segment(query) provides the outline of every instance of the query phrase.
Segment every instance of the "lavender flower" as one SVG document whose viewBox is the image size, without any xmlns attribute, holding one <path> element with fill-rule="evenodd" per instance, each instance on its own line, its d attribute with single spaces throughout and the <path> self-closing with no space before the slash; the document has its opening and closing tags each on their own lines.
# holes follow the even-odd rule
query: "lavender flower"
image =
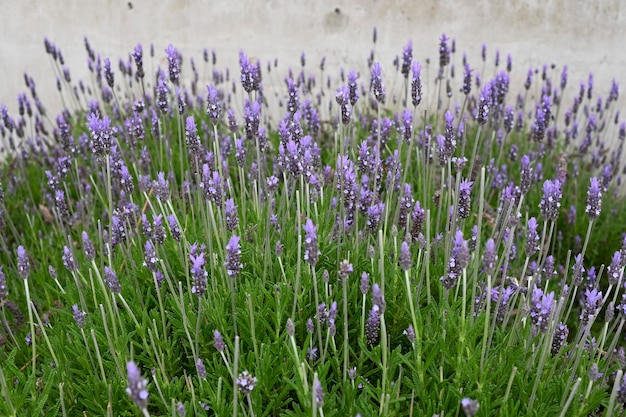
<svg viewBox="0 0 626 417">
<path fill-rule="evenodd" d="M 314 406 L 315 408 L 319 408 L 323 407 L 324 396 L 324 392 L 321 383 L 317 377 L 317 375 L 315 375 L 314 382 L 313 391 L 314 389 Z"/>
<path fill-rule="evenodd" d="M 458 206 L 457 206 L 459 218 L 464 219 L 469 217 L 471 200 L 470 193 L 473 182 L 465 180 L 460 183 L 459 189 Z"/>
<path fill-rule="evenodd" d="M 247 93 L 251 93 L 251 92 L 259 89 L 261 80 L 260 73 L 260 68 L 257 66 L 252 64 L 244 53 L 240 50 L 239 59 L 241 74 L 241 82 L 244 89 Z"/>
<path fill-rule="evenodd" d="M 73 316 L 76 323 L 79 328 L 83 328 L 84 326 L 85 317 L 88 314 L 80 310 L 76 304 L 72 306 Z"/>
<path fill-rule="evenodd" d="M 164 202 L 169 199 L 169 182 L 165 178 L 165 173 L 160 171 L 157 175 L 157 179 L 153 183 L 153 189 L 156 196 L 160 201 Z"/>
<path fill-rule="evenodd" d="M 161 214 L 155 215 L 153 213 L 153 229 L 152 238 L 156 244 L 160 245 L 164 243 L 165 237 L 165 229 L 162 222 L 163 217 Z"/>
<path fill-rule="evenodd" d="M 444 67 L 450 63 L 450 49 L 448 45 L 449 38 L 443 33 L 440 40 L 439 53 L 439 57 L 440 71 Z"/>
<path fill-rule="evenodd" d="M 0 304 L 2 304 L 6 299 L 8 295 L 8 291 L 6 283 L 6 276 L 2 269 L 2 266 L 0 266 Z"/>
<path fill-rule="evenodd" d="M 492 274 L 494 270 L 497 261 L 497 257 L 495 245 L 495 241 L 491 238 L 485 243 L 485 249 L 483 253 L 483 266 L 485 270 L 488 274 Z"/>
<path fill-rule="evenodd" d="M 357 82 L 358 76 L 354 70 L 351 70 L 348 74 L 347 78 L 348 82 L 348 91 L 349 101 L 352 106 L 355 105 L 359 97 L 358 87 Z"/>
<path fill-rule="evenodd" d="M 113 135 L 115 131 L 110 126 L 111 121 L 105 114 L 101 120 L 95 113 L 91 113 L 88 119 L 87 126 L 90 132 L 91 140 L 91 148 L 93 153 L 98 157 L 102 157 L 110 153 L 111 148 L 113 141 Z"/>
<path fill-rule="evenodd" d="M 440 279 L 447 290 L 452 289 L 456 284 L 464 269 L 467 265 L 469 260 L 469 253 L 468 242 L 463 239 L 463 234 L 460 230 L 455 233 L 454 245 L 448 263 L 446 275 L 441 277 Z"/>
<path fill-rule="evenodd" d="M 232 198 L 225 201 L 225 216 L 226 228 L 229 232 L 233 232 L 237 228 L 238 224 L 238 218 L 237 207 L 234 203 L 234 201 Z"/>
<path fill-rule="evenodd" d="M 580 254 L 576 255 L 574 260 L 575 262 L 572 268 L 572 285 L 577 286 L 582 283 L 582 276 L 585 270 L 583 264 L 583 259 L 582 254 L 578 253 Z M 609 278 L 613 270 L 609 269 Z"/>
<path fill-rule="evenodd" d="M 611 285 L 616 285 L 619 280 L 621 274 L 622 264 L 622 255 L 620 251 L 616 251 L 613 256 L 612 261 L 607 270 L 609 283 Z"/>
<path fill-rule="evenodd" d="M 169 75 L 170 80 L 173 84 L 178 85 L 179 81 L 180 73 L 180 60 L 181 62 L 180 54 L 172 44 L 169 44 L 165 51 L 167 56 Z"/>
<path fill-rule="evenodd" d="M 409 325 L 408 328 L 403 331 L 403 333 L 407 338 L 409 342 L 413 344 L 415 342 L 416 338 L 416 334 L 414 329 L 412 325 Z"/>
<path fill-rule="evenodd" d="M 382 292 L 379 285 L 378 284 L 374 284 L 372 288 L 372 300 L 373 308 L 375 309 L 382 314 L 386 310 L 386 306 Z"/>
<path fill-rule="evenodd" d="M 172 215 L 167 216 L 168 224 L 169 224 L 170 232 L 174 240 L 179 241 L 181 240 L 182 234 L 177 221 L 176 216 L 172 214 Z"/>
<path fill-rule="evenodd" d="M 478 412 L 479 408 L 479 404 L 477 400 L 475 400 L 468 398 L 463 398 L 461 401 L 461 406 L 463 411 L 467 417 L 472 417 Z"/>
<path fill-rule="evenodd" d="M 213 334 L 213 341 L 215 349 L 219 352 L 223 352 L 225 349 L 225 343 L 222 336 L 218 330 L 215 330 Z"/>
<path fill-rule="evenodd" d="M 367 209 L 367 224 L 368 230 L 372 233 L 376 233 L 381 220 L 385 205 L 381 202 L 376 203 L 378 204 L 374 204 Z"/>
<path fill-rule="evenodd" d="M 226 246 L 226 259 L 223 265 L 226 267 L 228 275 L 233 278 L 238 275 L 243 265 L 240 261 L 241 249 L 239 242 L 240 241 L 240 237 L 233 235 Z"/>
<path fill-rule="evenodd" d="M 305 237 L 304 245 L 305 247 L 304 256 L 304 260 L 308 262 L 313 268 L 318 261 L 319 255 L 322 253 L 318 250 L 317 237 L 317 228 L 309 218 L 304 225 Z"/>
<path fill-rule="evenodd" d="M 492 302 L 497 306 L 496 313 L 496 323 L 502 323 L 506 314 L 508 310 L 508 304 L 512 295 L 516 292 L 514 287 L 505 287 L 497 286 L 492 288 L 490 296 Z"/>
<path fill-rule="evenodd" d="M 369 276 L 367 272 L 363 272 L 361 276 L 360 283 L 360 287 L 359 287 L 362 294 L 362 295 L 366 295 L 369 291 L 370 287 L 369 280 Z"/>
<path fill-rule="evenodd" d="M 548 220 L 556 220 L 559 213 L 559 209 L 561 205 L 560 201 L 562 197 L 561 188 L 561 184 L 558 179 L 553 181 L 549 180 L 545 180 L 543 187 L 543 197 L 539 205 L 542 215 Z"/>
<path fill-rule="evenodd" d="M 145 244 L 144 256 L 144 260 L 143 265 L 147 267 L 150 271 L 154 272 L 156 271 L 159 260 L 151 240 L 147 240 Z"/>
<path fill-rule="evenodd" d="M 149 393 L 146 387 L 148 382 L 147 380 L 142 378 L 140 371 L 134 361 L 127 362 L 127 368 L 128 386 L 126 391 L 133 401 L 141 410 L 147 410 L 147 405 Z"/>
<path fill-rule="evenodd" d="M 248 371 L 244 371 L 240 374 L 236 380 L 236 384 L 241 393 L 245 395 L 249 395 L 256 385 L 257 383 L 257 378 L 252 376 Z"/>
<path fill-rule="evenodd" d="M 106 266 L 104 268 L 104 279 L 105 283 L 112 293 L 117 294 L 121 293 L 121 287 L 117 277 L 114 271 L 110 267 Z"/>
<path fill-rule="evenodd" d="M 114 84 L 114 75 L 111 68 L 111 64 L 109 58 L 105 58 L 104 61 L 104 74 L 107 85 L 111 88 L 113 88 Z"/>
<path fill-rule="evenodd" d="M 23 279 L 27 279 L 30 273 L 30 263 L 27 256 L 26 252 L 23 246 L 21 244 L 17 249 L 17 265 L 18 273 Z"/>
<path fill-rule="evenodd" d="M 538 226 L 536 219 L 532 216 L 528 221 L 527 230 L 526 237 L 527 235 L 525 250 L 527 257 L 530 257 L 537 252 L 540 248 L 540 237 L 537 230 Z"/>
<path fill-rule="evenodd" d="M 413 106 L 416 107 L 420 104 L 422 97 L 421 69 L 421 65 L 415 60 L 412 64 L 412 70 L 411 93 L 411 98 Z"/>
<path fill-rule="evenodd" d="M 200 298 L 204 295 L 207 289 L 207 278 L 208 274 L 204 267 L 205 263 L 205 251 L 200 251 L 196 254 L 189 253 L 191 265 L 190 272 L 192 276 L 193 280 L 193 285 L 191 289 L 191 292 Z"/>
<path fill-rule="evenodd" d="M 583 305 L 583 309 L 579 318 L 580 318 L 582 324 L 587 325 L 593 318 L 596 314 L 601 306 L 600 304 L 602 299 L 603 293 L 596 288 L 590 289 L 592 290 L 586 289 L 585 292 L 585 299 Z"/>
<path fill-rule="evenodd" d="M 79 268 L 78 267 L 75 261 L 72 253 L 70 249 L 66 246 L 64 246 L 62 260 L 65 267 L 70 271 L 75 271 Z"/>
<path fill-rule="evenodd" d="M 369 311 L 369 315 L 365 325 L 365 333 L 367 344 L 371 345 L 375 344 L 378 339 L 379 335 L 380 327 L 380 317 L 377 308 L 373 308 Z"/>
<path fill-rule="evenodd" d="M 412 266 L 412 262 L 410 250 L 409 246 L 407 242 L 402 242 L 401 248 L 400 250 L 399 263 L 400 267 L 405 271 L 409 271 L 410 270 Z"/>
<path fill-rule="evenodd" d="M 385 88 L 382 79 L 382 70 L 379 62 L 375 62 L 372 68 L 371 73 L 371 90 L 376 100 L 379 104 L 383 104 L 385 100 Z"/>
<path fill-rule="evenodd" d="M 486 84 L 481 91 L 479 98 L 477 115 L 476 119 L 479 124 L 483 125 L 487 122 L 490 109 L 491 88 L 490 84 Z"/>
<path fill-rule="evenodd" d="M 413 53 L 412 41 L 410 39 L 404 49 L 403 47 L 402 60 L 401 73 L 405 79 L 408 79 L 411 64 Z"/>
<path fill-rule="evenodd" d="M 556 327 L 554 334 L 552 343 L 551 348 L 551 354 L 556 355 L 566 343 L 569 332 L 568 328 L 564 323 L 559 323 Z"/>
<path fill-rule="evenodd" d="M 349 276 L 353 271 L 353 267 L 352 264 L 350 264 L 348 260 L 344 260 L 340 263 L 339 268 L 339 276 L 341 280 L 345 282 Z"/>
<path fill-rule="evenodd" d="M 207 113 L 212 123 L 215 125 L 218 123 L 221 117 L 222 109 L 219 97 L 218 91 L 211 85 L 207 85 Z"/>
<path fill-rule="evenodd" d="M 464 73 L 462 90 L 461 91 L 467 96 L 469 95 L 471 91 L 472 75 L 472 70 L 469 65 L 470 64 L 465 64 L 464 67 Z"/>
<path fill-rule="evenodd" d="M 530 315 L 531 321 L 534 326 L 538 327 L 540 332 L 543 333 L 547 330 L 548 323 L 553 306 L 554 296 L 554 292 L 550 292 L 549 294 L 545 294 L 541 289 L 535 287 L 532 294 Z"/>
<path fill-rule="evenodd" d="M 194 117 L 189 115 L 186 119 L 185 138 L 188 149 L 189 154 L 194 160 L 194 158 L 199 160 L 201 157 L 202 147 L 195 122 Z"/>
<path fill-rule="evenodd" d="M 142 46 L 143 45 L 139 44 L 134 48 L 132 55 L 134 59 L 135 63 L 137 67 L 136 74 L 137 77 L 141 79 L 145 76 L 143 65 L 143 51 Z"/>
<path fill-rule="evenodd" d="M 588 189 L 587 200 L 585 211 L 591 220 L 598 218 L 600 214 L 602 199 L 601 201 L 602 193 L 599 181 L 597 177 L 592 177 L 590 180 L 590 185 Z"/>
</svg>

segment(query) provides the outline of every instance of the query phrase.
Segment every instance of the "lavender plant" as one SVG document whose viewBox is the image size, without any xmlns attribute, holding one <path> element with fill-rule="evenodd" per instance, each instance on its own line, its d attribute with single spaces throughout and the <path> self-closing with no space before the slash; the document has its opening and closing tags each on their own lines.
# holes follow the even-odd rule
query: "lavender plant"
<svg viewBox="0 0 626 417">
<path fill-rule="evenodd" d="M 602 98 L 592 76 L 573 88 L 564 66 L 529 68 L 524 84 L 516 86 L 511 56 L 502 70 L 497 50 L 490 70 L 485 45 L 479 60 L 457 52 L 457 41 L 443 34 L 433 49 L 440 60 L 418 62 L 410 40 L 392 65 L 379 60 L 375 47 L 368 58 L 369 69 L 348 68 L 335 75 L 324 58 L 318 72 L 301 54 L 298 66 L 266 65 L 239 51 L 239 68 L 219 68 L 216 55 L 207 50 L 200 62 L 186 57 L 175 47 L 136 46 L 116 67 L 85 39 L 90 80 L 73 80 L 57 45 L 44 41 L 65 107 L 56 117 L 47 113 L 32 78 L 25 73 L 25 93 L 19 95 L 17 116 L 0 105 L 0 127 L 6 158 L 0 169 L 0 415 L 304 415 L 321 416 L 498 415 L 621 415 L 626 411 L 624 346 L 626 241 L 622 151 L 626 127 L 620 120 L 619 87 L 615 80 Z M 285 85 L 276 96 L 268 94 L 270 85 Z"/>
</svg>

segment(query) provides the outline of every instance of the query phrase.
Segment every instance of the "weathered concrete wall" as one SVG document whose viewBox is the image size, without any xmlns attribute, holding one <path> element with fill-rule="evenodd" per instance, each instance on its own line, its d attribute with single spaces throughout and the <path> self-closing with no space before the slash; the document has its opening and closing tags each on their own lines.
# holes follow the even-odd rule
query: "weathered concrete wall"
<svg viewBox="0 0 626 417">
<path fill-rule="evenodd" d="M 215 1 L 155 0 L 110 0 L 96 1 L 74 0 L 0 0 L 0 72 L 4 81 L 0 84 L 0 103 L 5 103 L 13 115 L 17 113 L 16 95 L 25 89 L 22 75 L 24 70 L 34 77 L 44 102 L 56 110 L 60 105 L 54 73 L 44 50 L 43 41 L 45 35 L 60 47 L 75 79 L 88 77 L 83 37 L 87 36 L 98 53 L 111 58 L 117 69 L 118 58 L 127 55 L 139 41 L 146 47 L 153 41 L 159 59 L 164 59 L 164 48 L 171 42 L 188 58 L 193 55 L 200 63 L 203 48 L 216 49 L 219 65 L 228 65 L 237 73 L 237 55 L 240 48 L 265 62 L 277 58 L 284 71 L 288 65 L 298 67 L 301 52 L 306 52 L 309 65 L 317 66 L 322 56 L 327 56 L 327 68 L 336 74 L 339 66 L 364 70 L 366 59 L 372 47 L 372 27 L 378 27 L 377 59 L 383 63 L 384 70 L 391 71 L 391 62 L 410 38 L 414 41 L 414 58 L 422 62 L 428 57 L 437 60 L 437 42 L 442 33 L 455 38 L 458 52 L 467 52 L 471 64 L 479 67 L 481 44 L 486 42 L 488 49 L 488 64 L 492 66 L 495 50 L 499 50 L 503 61 L 509 52 L 513 57 L 513 89 L 521 85 L 529 67 L 552 63 L 569 65 L 571 90 L 577 90 L 578 81 L 586 80 L 590 71 L 594 72 L 598 94 L 607 94 L 613 76 L 620 82 L 626 82 L 626 50 L 623 46 L 626 2 L 619 0 L 586 1 L 580 0 L 476 0 L 470 1 L 434 0 L 340 0 L 290 1 L 268 0 Z"/>
</svg>

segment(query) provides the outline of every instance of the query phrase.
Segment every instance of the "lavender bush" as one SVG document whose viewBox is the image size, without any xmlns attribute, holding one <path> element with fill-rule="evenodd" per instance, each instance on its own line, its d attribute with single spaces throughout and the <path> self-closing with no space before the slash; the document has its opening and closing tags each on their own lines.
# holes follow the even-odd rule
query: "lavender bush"
<svg viewBox="0 0 626 417">
<path fill-rule="evenodd" d="M 0 129 L 6 153 L 0 176 L 0 415 L 223 415 L 402 416 L 416 415 L 571 416 L 622 415 L 626 405 L 626 358 L 622 333 L 625 319 L 626 209 L 621 190 L 626 125 L 620 119 L 616 81 L 604 97 L 590 78 L 572 87 L 565 67 L 517 68 L 509 55 L 505 67 L 483 47 L 481 59 L 458 56 L 456 40 L 441 36 L 436 59 L 418 62 L 410 40 L 392 63 L 379 62 L 374 48 L 365 73 L 346 68 L 323 79 L 325 60 L 313 67 L 302 53 L 299 64 L 285 71 L 276 61 L 264 63 L 239 52 L 239 69 L 219 68 L 215 54 L 205 50 L 202 61 L 185 58 L 173 44 L 161 49 L 139 45 L 116 65 L 85 40 L 90 80 L 73 80 L 56 44 L 45 41 L 65 110 L 52 116 L 38 97 L 35 80 L 25 73 L 26 92 L 18 97 L 19 115 L 0 107 Z M 285 85 L 277 97 L 265 93 L 265 84 Z M 510 82 L 514 70 L 528 75 L 523 85 Z"/>
</svg>

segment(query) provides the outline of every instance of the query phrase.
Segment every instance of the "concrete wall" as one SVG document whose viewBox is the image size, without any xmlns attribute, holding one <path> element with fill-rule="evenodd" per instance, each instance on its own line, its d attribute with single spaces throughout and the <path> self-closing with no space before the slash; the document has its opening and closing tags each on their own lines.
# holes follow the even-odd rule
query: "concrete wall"
<svg viewBox="0 0 626 417">
<path fill-rule="evenodd" d="M 409 39 L 413 41 L 415 59 L 423 62 L 428 57 L 437 61 L 437 43 L 442 33 L 455 38 L 458 52 L 466 52 L 473 67 L 480 64 L 480 50 L 483 42 L 487 44 L 488 62 L 492 66 L 495 50 L 500 50 L 503 62 L 509 52 L 513 57 L 513 89 L 520 89 L 529 66 L 540 66 L 544 63 L 569 66 L 571 92 L 593 70 L 597 94 L 607 95 L 612 77 L 626 83 L 626 50 L 623 46 L 626 2 L 619 0 L 483 0 L 463 1 L 441 0 L 334 0 L 242 0 L 238 1 L 132 0 L 58 0 L 0 0 L 0 72 L 4 81 L 0 84 L 0 103 L 5 103 L 13 115 L 17 113 L 16 95 L 25 89 L 22 75 L 25 70 L 35 79 L 41 96 L 49 108 L 58 109 L 61 103 L 55 88 L 56 79 L 43 45 L 46 36 L 60 47 L 75 80 L 88 76 L 83 39 L 86 35 L 97 52 L 110 58 L 117 68 L 118 57 L 127 55 L 137 43 L 143 43 L 145 48 L 153 41 L 159 59 L 164 60 L 164 48 L 171 42 L 188 58 L 193 55 L 200 63 L 203 48 L 216 49 L 219 65 L 229 65 L 237 75 L 237 55 L 240 48 L 265 62 L 277 58 L 282 69 L 299 66 L 300 53 L 306 52 L 309 65 L 318 65 L 322 55 L 327 57 L 327 68 L 335 74 L 340 66 L 365 70 L 366 59 L 372 47 L 372 27 L 378 27 L 377 59 L 383 63 L 384 74 L 392 71 L 392 61 Z"/>
</svg>

